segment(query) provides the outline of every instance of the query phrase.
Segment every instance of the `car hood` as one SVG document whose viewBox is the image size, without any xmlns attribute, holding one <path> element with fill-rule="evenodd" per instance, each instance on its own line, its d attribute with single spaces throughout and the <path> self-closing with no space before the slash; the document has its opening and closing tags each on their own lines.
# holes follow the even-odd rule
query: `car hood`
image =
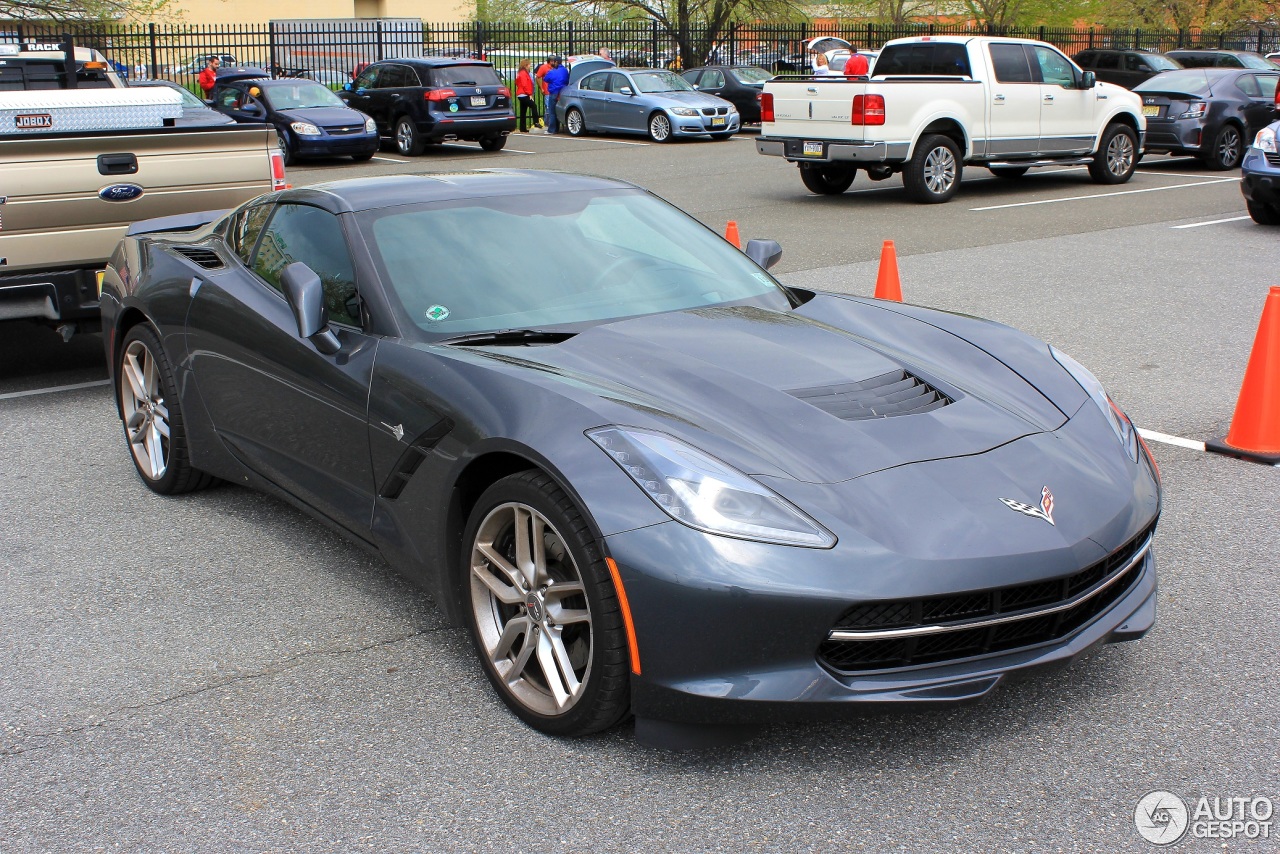
<svg viewBox="0 0 1280 854">
<path fill-rule="evenodd" d="M 663 430 L 676 435 L 748 473 L 785 477 L 812 483 L 831 483 L 914 462 L 982 453 L 1022 437 L 1057 428 L 1066 417 L 1024 379 L 995 358 L 949 332 L 897 314 L 891 322 L 909 328 L 915 352 L 880 343 L 841 325 L 838 298 L 818 297 L 799 312 L 779 312 L 748 306 L 720 307 L 640 317 L 597 326 L 555 346 L 477 348 L 474 352 L 520 367 L 550 373 L 594 394 L 601 422 Z M 928 389 L 907 390 L 913 377 L 947 398 L 927 411 L 878 418 L 879 412 L 892 412 L 899 392 L 922 403 Z M 869 394 L 857 384 L 878 385 L 902 375 L 893 395 Z M 857 408 L 871 396 L 874 413 Z"/>
<path fill-rule="evenodd" d="M 363 125 L 365 121 L 364 115 L 349 107 L 331 107 L 296 108 L 276 111 L 278 115 L 287 121 L 304 121 L 323 127 L 354 125 Z"/>
<path fill-rule="evenodd" d="M 716 96 L 696 91 L 671 91 L 673 92 L 655 93 L 647 95 L 647 97 L 660 99 L 694 107 L 724 106 L 728 104 L 725 100 Z"/>
</svg>

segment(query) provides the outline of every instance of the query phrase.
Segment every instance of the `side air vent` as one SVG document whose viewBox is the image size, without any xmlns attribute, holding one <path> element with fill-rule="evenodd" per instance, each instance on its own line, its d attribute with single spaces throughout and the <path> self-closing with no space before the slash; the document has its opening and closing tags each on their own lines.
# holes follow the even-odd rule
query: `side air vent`
<svg viewBox="0 0 1280 854">
<path fill-rule="evenodd" d="M 379 490 L 379 496 L 389 500 L 394 500 L 398 498 L 414 474 L 430 452 L 453 428 L 453 422 L 446 418 L 438 422 L 413 441 L 403 453 Z"/>
<path fill-rule="evenodd" d="M 217 252 L 207 248 L 194 246 L 174 246 L 170 248 L 205 269 L 221 269 L 225 266 Z"/>
<path fill-rule="evenodd" d="M 904 370 L 897 370 L 859 382 L 802 389 L 788 390 L 789 394 L 843 420 L 857 421 L 920 413 L 943 407 L 954 401 L 921 379 Z"/>
</svg>

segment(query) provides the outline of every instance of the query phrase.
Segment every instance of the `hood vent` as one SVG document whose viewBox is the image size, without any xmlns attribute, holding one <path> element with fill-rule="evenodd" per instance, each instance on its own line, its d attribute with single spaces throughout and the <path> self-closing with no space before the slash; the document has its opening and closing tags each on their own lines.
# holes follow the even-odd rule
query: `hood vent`
<svg viewBox="0 0 1280 854">
<path fill-rule="evenodd" d="M 787 393 L 841 419 L 851 421 L 866 420 L 921 413 L 940 408 L 953 402 L 950 398 L 919 378 L 904 370 L 897 370 L 859 382 L 791 390 Z"/>
<path fill-rule="evenodd" d="M 193 246 L 174 246 L 170 248 L 205 269 L 222 269 L 224 265 L 219 255 L 211 249 Z"/>
</svg>

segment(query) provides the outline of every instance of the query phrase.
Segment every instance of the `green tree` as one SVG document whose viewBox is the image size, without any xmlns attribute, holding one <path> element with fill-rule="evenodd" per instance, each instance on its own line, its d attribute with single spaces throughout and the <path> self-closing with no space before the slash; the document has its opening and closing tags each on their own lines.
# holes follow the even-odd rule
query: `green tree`
<svg viewBox="0 0 1280 854">
<path fill-rule="evenodd" d="M 172 11 L 172 0 L 8 0 L 0 4 L 0 19 L 38 21 L 61 23 L 103 22 L 123 20 L 147 20 Z"/>
</svg>

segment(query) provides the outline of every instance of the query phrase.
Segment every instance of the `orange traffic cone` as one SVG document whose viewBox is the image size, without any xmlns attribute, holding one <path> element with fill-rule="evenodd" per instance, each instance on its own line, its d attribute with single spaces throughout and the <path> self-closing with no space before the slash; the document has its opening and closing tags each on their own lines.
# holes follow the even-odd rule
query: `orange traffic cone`
<svg viewBox="0 0 1280 854">
<path fill-rule="evenodd" d="M 903 302 L 895 248 L 893 240 L 885 240 L 882 249 L 874 296 L 879 299 Z"/>
<path fill-rule="evenodd" d="M 727 222 L 725 234 L 725 239 L 736 247 L 740 249 L 742 248 L 738 227 L 736 221 L 731 220 Z"/>
<path fill-rule="evenodd" d="M 1224 438 L 1205 442 L 1208 450 L 1268 464 L 1280 464 L 1280 287 L 1272 286 L 1267 296 L 1229 431 Z"/>
</svg>

